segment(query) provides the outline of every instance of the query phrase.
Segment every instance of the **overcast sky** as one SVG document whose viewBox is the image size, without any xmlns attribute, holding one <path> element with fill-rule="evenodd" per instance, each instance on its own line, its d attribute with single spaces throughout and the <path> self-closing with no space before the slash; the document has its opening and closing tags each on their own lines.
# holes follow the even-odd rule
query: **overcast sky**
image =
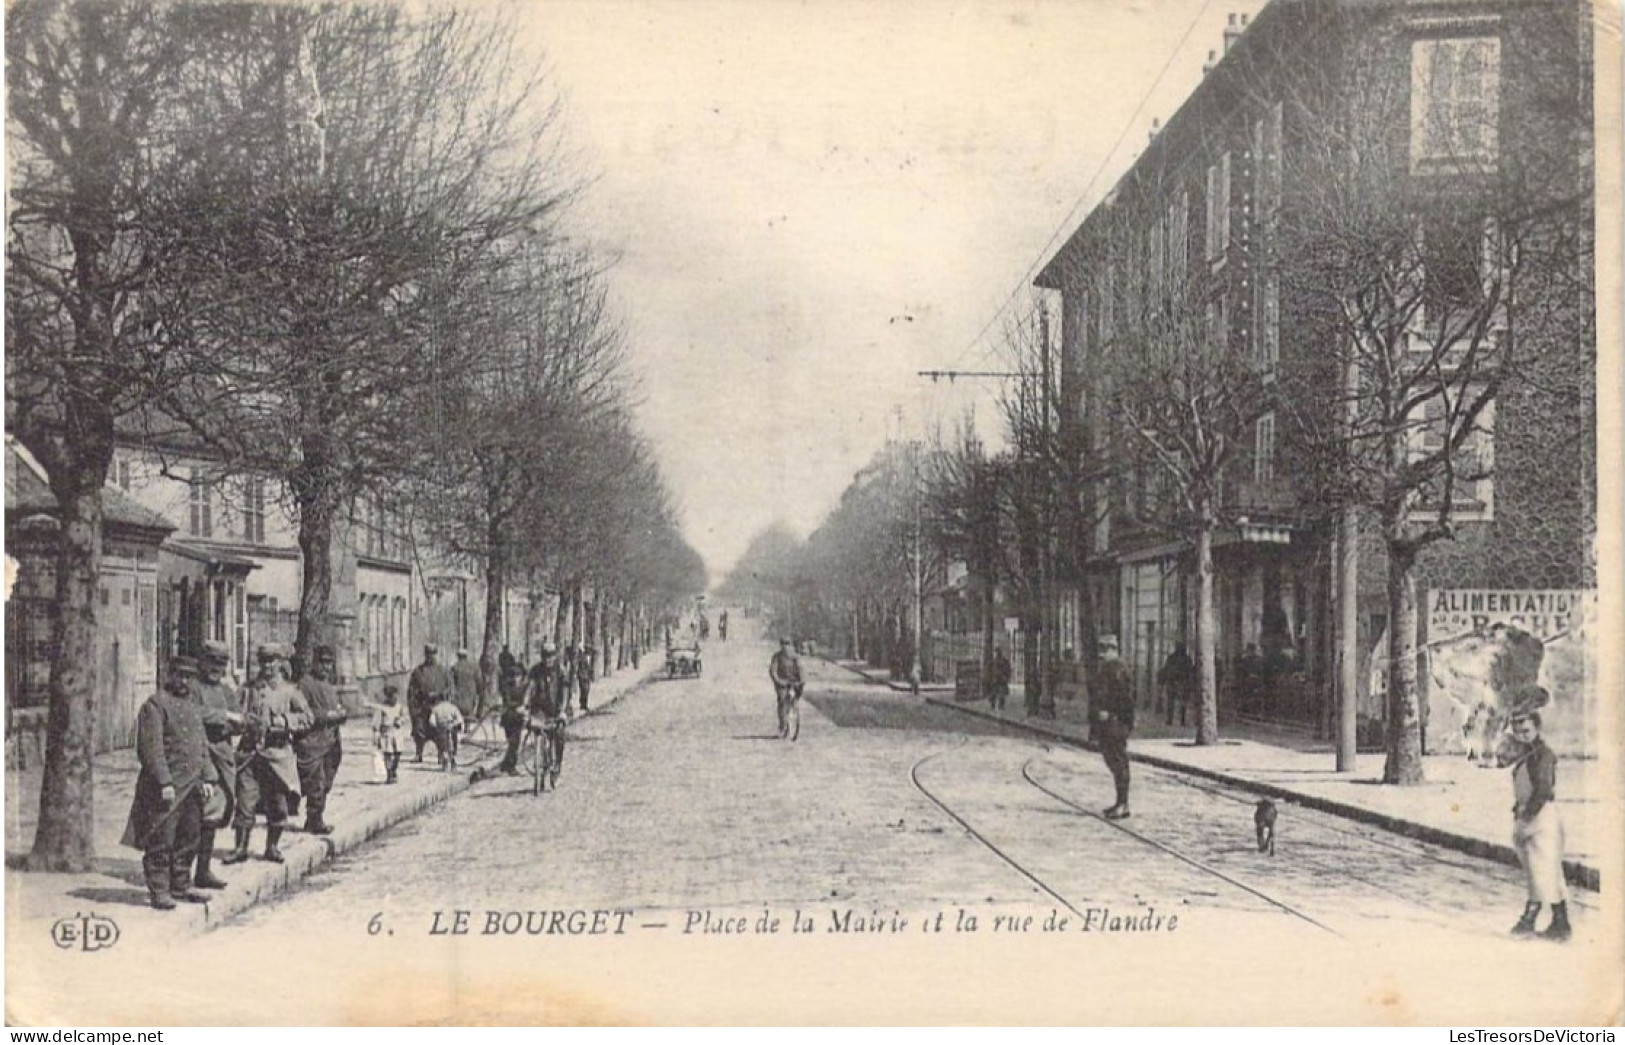
<svg viewBox="0 0 1625 1045">
<path fill-rule="evenodd" d="M 961 414 L 972 393 L 918 379 L 919 369 L 1008 369 L 992 337 L 976 338 L 1143 147 L 1152 117 L 1168 117 L 1199 79 L 1207 51 L 1220 48 L 1227 13 L 1260 9 L 1259 0 L 1046 0 L 1039 2 L 920 0 L 535 0 L 520 11 L 564 98 L 570 144 L 598 179 L 573 219 L 589 239 L 620 258 L 612 282 L 628 326 L 644 398 L 643 423 L 682 507 L 685 532 L 719 581 L 754 533 L 777 519 L 810 533 L 890 432 L 918 433 Z M 978 418 L 992 422 L 997 383 L 980 382 Z M 1172 64 L 1140 115 L 1129 120 L 1172 54 Z"/>
</svg>

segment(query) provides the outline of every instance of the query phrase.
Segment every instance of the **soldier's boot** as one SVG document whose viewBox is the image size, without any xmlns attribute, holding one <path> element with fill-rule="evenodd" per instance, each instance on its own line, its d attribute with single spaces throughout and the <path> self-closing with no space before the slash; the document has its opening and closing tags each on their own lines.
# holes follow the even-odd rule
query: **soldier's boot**
<svg viewBox="0 0 1625 1045">
<path fill-rule="evenodd" d="M 234 827 L 235 841 L 235 846 L 231 853 L 223 858 L 222 863 L 227 865 L 245 862 L 249 859 L 249 847 L 253 827 Z"/>
<path fill-rule="evenodd" d="M 1566 902 L 1558 902 L 1553 905 L 1553 915 L 1551 923 L 1541 934 L 1543 938 L 1558 942 L 1568 941 L 1573 933 L 1569 922 Z"/>
<path fill-rule="evenodd" d="M 324 819 L 325 803 L 319 804 L 313 801 L 307 805 L 307 813 L 303 829 L 307 833 L 315 835 L 327 835 L 332 833 L 333 829 Z"/>
<path fill-rule="evenodd" d="M 145 883 L 149 891 L 150 903 L 153 908 L 160 910 L 172 910 L 176 905 L 170 894 L 167 861 L 167 857 L 155 858 L 153 854 L 149 853 L 143 856 L 142 864 Z"/>
<path fill-rule="evenodd" d="M 1515 936 L 1526 936 L 1534 934 L 1536 922 L 1542 907 L 1540 903 L 1531 901 L 1527 905 L 1522 915 L 1510 933 Z"/>
<path fill-rule="evenodd" d="M 212 841 L 208 848 L 200 848 L 192 884 L 198 889 L 220 889 L 225 887 L 228 883 L 212 873 L 211 865 L 212 855 Z M 212 839 L 212 832 L 207 836 Z"/>
<path fill-rule="evenodd" d="M 277 845 L 285 827 L 279 826 L 268 826 L 266 847 L 264 853 L 264 859 L 270 862 L 283 863 L 284 857 Z"/>
</svg>

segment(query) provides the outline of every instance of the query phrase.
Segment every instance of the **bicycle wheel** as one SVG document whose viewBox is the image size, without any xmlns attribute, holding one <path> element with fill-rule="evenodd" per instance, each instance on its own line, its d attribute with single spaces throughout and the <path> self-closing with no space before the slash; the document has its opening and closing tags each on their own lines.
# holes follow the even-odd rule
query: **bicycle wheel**
<svg viewBox="0 0 1625 1045">
<path fill-rule="evenodd" d="M 533 734 L 532 766 L 533 788 L 533 795 L 540 795 L 545 789 L 544 783 L 545 775 L 545 740 L 540 734 Z"/>
<path fill-rule="evenodd" d="M 791 701 L 788 711 L 789 724 L 788 722 L 789 739 L 795 741 L 799 735 L 799 697 Z"/>
<path fill-rule="evenodd" d="M 558 731 L 548 744 L 548 775 L 551 788 L 556 791 L 561 768 L 562 754 L 564 743 L 564 735 L 562 727 L 558 727 Z"/>
</svg>

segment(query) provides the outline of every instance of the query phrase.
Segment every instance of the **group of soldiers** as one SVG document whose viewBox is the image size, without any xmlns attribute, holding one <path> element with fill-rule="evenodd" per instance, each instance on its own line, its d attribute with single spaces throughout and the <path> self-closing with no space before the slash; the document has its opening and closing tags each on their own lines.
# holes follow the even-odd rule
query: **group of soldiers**
<svg viewBox="0 0 1625 1045">
<path fill-rule="evenodd" d="M 338 730 L 348 717 L 335 688 L 336 660 L 332 646 L 316 646 L 308 669 L 300 671 L 289 646 L 268 643 L 257 650 L 255 678 L 237 691 L 226 680 L 230 656 L 223 642 L 205 642 L 198 658 L 174 657 L 162 689 L 143 705 L 137 719 L 137 753 L 141 768 L 123 843 L 143 851 L 143 874 L 153 908 L 172 910 L 178 901 L 205 902 L 202 889 L 220 889 L 227 884 L 212 871 L 215 831 L 231 823 L 236 844 L 221 863 L 246 862 L 257 816 L 263 813 L 268 828 L 263 859 L 281 863 L 280 839 L 303 799 L 305 807 L 304 831 L 322 836 L 333 831 L 325 819 L 327 797 L 343 756 Z"/>
</svg>

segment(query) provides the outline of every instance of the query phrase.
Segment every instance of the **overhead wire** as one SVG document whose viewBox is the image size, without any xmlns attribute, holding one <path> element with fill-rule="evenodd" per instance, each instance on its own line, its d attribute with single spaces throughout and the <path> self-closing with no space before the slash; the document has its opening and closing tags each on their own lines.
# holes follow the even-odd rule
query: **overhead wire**
<svg viewBox="0 0 1625 1045">
<path fill-rule="evenodd" d="M 987 322 L 955 359 L 950 369 L 959 367 L 979 346 L 1021 293 L 1029 287 L 1039 268 L 1061 237 L 1072 229 L 1079 211 L 1092 196 L 1095 186 L 1114 158 L 1141 116 L 1151 97 L 1161 85 L 1172 65 L 1212 6 L 1214 0 L 1205 0 L 1186 28 L 1115 140 L 1068 211 L 1015 285 Z M 994 349 L 984 346 L 973 361 L 978 364 L 993 358 Z"/>
</svg>

